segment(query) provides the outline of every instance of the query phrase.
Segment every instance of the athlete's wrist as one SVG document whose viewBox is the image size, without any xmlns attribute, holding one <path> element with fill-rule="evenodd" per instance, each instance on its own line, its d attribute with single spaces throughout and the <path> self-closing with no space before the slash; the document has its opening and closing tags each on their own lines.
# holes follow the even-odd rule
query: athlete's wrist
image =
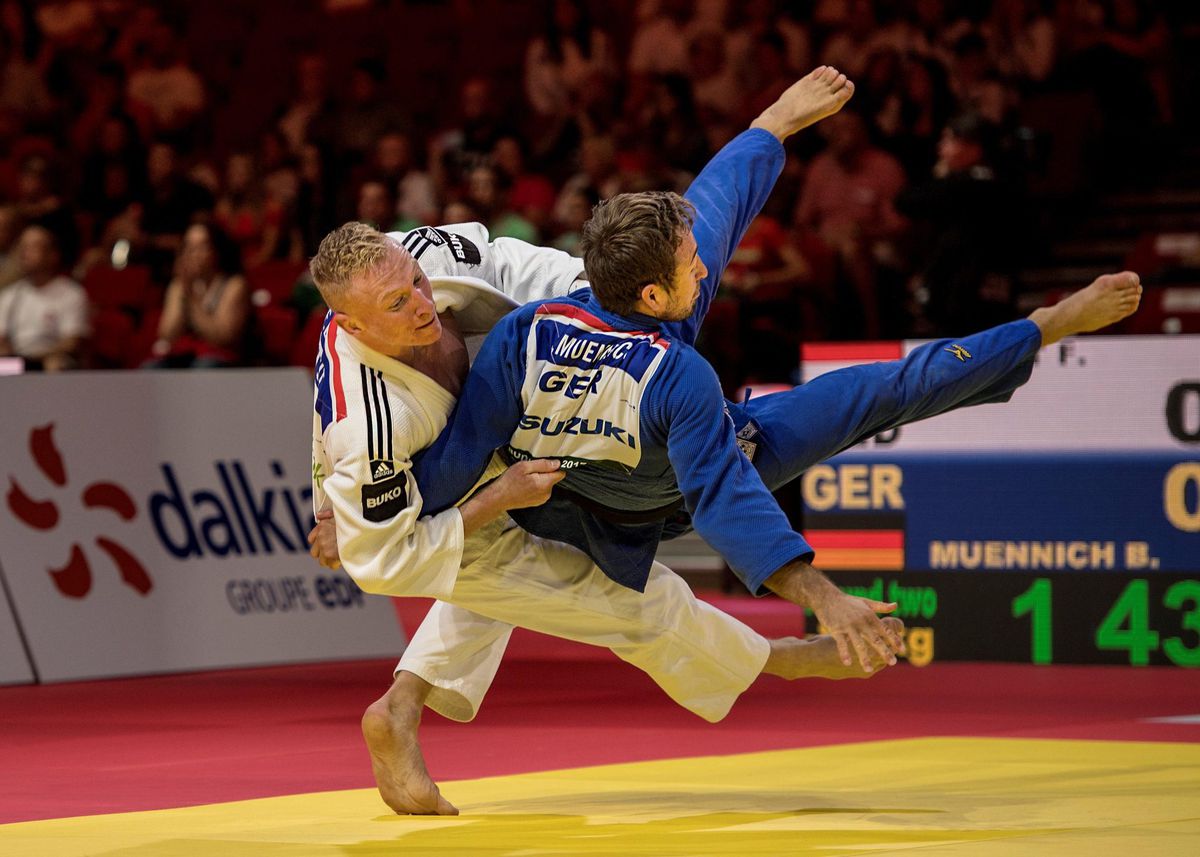
<svg viewBox="0 0 1200 857">
<path fill-rule="evenodd" d="M 494 482 L 460 505 L 458 509 L 462 519 L 464 538 L 470 536 L 477 530 L 507 511 L 502 499 L 495 490 Z"/>
<path fill-rule="evenodd" d="M 766 588 L 793 603 L 805 606 L 815 611 L 824 607 L 830 600 L 840 594 L 840 590 L 821 572 L 803 560 L 795 560 L 783 566 L 763 582 Z"/>
</svg>

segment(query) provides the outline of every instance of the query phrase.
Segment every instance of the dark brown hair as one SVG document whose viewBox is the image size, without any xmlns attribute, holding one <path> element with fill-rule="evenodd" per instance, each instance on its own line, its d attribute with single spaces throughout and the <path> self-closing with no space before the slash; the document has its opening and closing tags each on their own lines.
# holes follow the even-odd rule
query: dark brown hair
<svg viewBox="0 0 1200 857">
<path fill-rule="evenodd" d="M 633 311 L 645 286 L 654 282 L 669 290 L 673 284 L 676 265 L 675 253 L 685 233 L 691 229 L 696 214 L 692 204 L 676 193 L 656 191 L 620 194 L 598 204 L 583 228 L 579 247 L 592 288 L 601 305 L 612 313 L 627 314 Z"/>
</svg>

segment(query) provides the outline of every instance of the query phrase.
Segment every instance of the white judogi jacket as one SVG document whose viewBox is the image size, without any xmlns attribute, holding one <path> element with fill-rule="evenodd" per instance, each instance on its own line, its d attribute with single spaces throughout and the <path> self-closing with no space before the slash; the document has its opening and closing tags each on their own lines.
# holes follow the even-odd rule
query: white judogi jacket
<svg viewBox="0 0 1200 857">
<path fill-rule="evenodd" d="M 318 366 L 314 439 L 314 500 L 318 508 L 334 508 L 343 564 L 365 590 L 390 594 L 425 594 L 440 597 L 413 636 L 397 669 L 416 674 L 433 686 L 425 705 L 453 719 L 472 719 L 495 675 L 513 625 L 608 648 L 644 671 L 677 702 L 707 720 L 718 721 L 761 671 L 770 653 L 770 643 L 746 625 L 697 600 L 683 580 L 655 562 L 642 593 L 616 583 L 595 566 L 588 555 L 562 542 L 532 537 L 506 517 L 490 523 L 464 542 L 458 509 L 422 518 L 422 498 L 410 471 L 412 453 L 428 444 L 444 425 L 455 400 L 423 376 L 362 346 L 334 328 L 325 330 Z M 518 302 L 568 295 L 583 266 L 579 260 L 509 239 L 492 241 L 477 223 L 397 234 L 432 280 L 439 304 L 454 302 L 456 318 L 465 331 L 486 331 L 502 309 L 492 289 L 438 281 L 448 276 L 482 277 L 504 296 Z M 782 164 L 782 147 L 766 132 L 753 130 L 760 143 L 755 150 Z M 739 173 L 758 175 L 754 159 L 736 166 Z M 729 205 L 729 196 L 718 186 L 710 202 Z M 759 178 L 769 186 L 777 169 Z"/>
<path fill-rule="evenodd" d="M 425 374 L 371 349 L 337 327 L 329 313 L 322 332 L 315 372 L 312 470 L 314 511 L 333 509 L 342 565 L 365 592 L 447 598 L 453 589 L 463 555 L 464 540 L 461 515 L 456 507 L 423 519 L 421 493 L 410 472 L 412 455 L 430 445 L 445 425 L 456 398 Z M 477 223 L 418 229 L 389 235 L 412 253 L 430 280 L 438 311 L 452 310 L 465 335 L 485 334 L 500 317 L 519 304 L 568 293 L 583 270 L 582 261 L 559 251 L 505 238 L 490 242 L 486 228 Z"/>
</svg>

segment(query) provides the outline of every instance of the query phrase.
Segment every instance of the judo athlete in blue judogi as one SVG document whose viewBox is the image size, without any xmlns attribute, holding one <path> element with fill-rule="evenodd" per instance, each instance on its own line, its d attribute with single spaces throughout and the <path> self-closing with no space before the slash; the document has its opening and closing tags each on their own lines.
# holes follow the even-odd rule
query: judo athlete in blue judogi
<svg viewBox="0 0 1200 857">
<path fill-rule="evenodd" d="M 545 505 L 509 513 L 526 531 L 583 549 L 612 580 L 641 590 L 660 541 L 695 527 L 753 594 L 774 590 L 804 604 L 804 595 L 780 578 L 785 571 L 810 570 L 815 552 L 790 526 L 770 492 L 800 475 L 805 469 L 875 434 L 963 406 L 1006 401 L 1030 376 L 1038 348 L 1059 337 L 1109 324 L 1136 308 L 1136 275 L 1107 276 L 1056 307 L 965 338 L 927 343 L 903 359 L 833 371 L 795 389 L 737 403 L 724 400 L 716 375 L 692 345 L 723 270 L 749 224 L 765 202 L 784 163 L 784 150 L 773 135 L 753 128 L 733 140 L 698 176 L 685 199 L 669 193 L 626 194 L 601 204 L 585 228 L 583 253 L 590 286 L 515 310 L 495 327 L 482 346 L 447 428 L 414 465 L 430 513 L 452 505 L 472 488 L 497 450 L 507 459 L 558 458 L 568 473 Z M 658 254 L 660 275 L 642 258 Z M 882 630 L 877 652 L 888 657 Z"/>
<path fill-rule="evenodd" d="M 712 371 L 691 347 L 722 268 L 780 173 L 784 138 L 841 108 L 854 89 L 836 70 L 822 67 L 793 86 L 707 167 L 688 194 L 698 213 L 676 195 L 628 194 L 599 207 L 585 231 L 585 260 L 591 287 L 575 290 L 577 268 L 544 287 L 548 299 L 478 328 L 448 309 L 435 317 L 425 273 L 452 278 L 494 276 L 526 284 L 565 265 L 543 267 L 545 251 L 489 243 L 474 255 L 451 251 L 457 228 L 400 236 L 377 263 L 363 261 L 352 227 L 326 238 L 312 266 L 347 340 L 338 346 L 346 364 L 373 368 L 393 393 L 394 442 L 405 451 L 391 466 L 408 473 L 409 514 L 375 525 L 353 500 L 376 479 L 374 468 L 345 490 L 337 528 L 351 537 L 347 569 L 391 584 L 376 591 L 407 595 L 434 570 L 451 600 L 436 602 L 408 645 L 388 692 L 368 708 L 362 723 L 380 793 L 396 812 L 454 812 L 426 772 L 416 733 L 423 705 L 456 719 L 471 720 L 491 682 L 514 623 L 609 648 L 647 672 L 673 699 L 708 720 L 720 720 L 756 676 L 846 678 L 890 661 L 903 647 L 900 621 L 875 615 L 887 605 L 844 595 L 808 563 L 813 551 L 788 525 L 768 492 L 828 455 L 880 430 L 965 404 L 1002 399 L 1027 378 L 1036 345 L 1113 322 L 1137 307 L 1135 275 L 1104 276 L 1083 291 L 1014 325 L 956 343 L 969 361 L 930 346 L 900 362 L 828 375 L 796 391 L 736 405 L 724 402 Z M 650 560 L 659 541 L 693 525 L 723 552 L 753 592 L 769 589 L 814 609 L 830 636 L 768 640 L 698 600 L 671 570 Z M 543 462 L 520 463 L 455 510 L 440 513 L 473 486 L 495 448 L 512 458 L 554 456 L 569 474 L 547 506 L 524 514 L 521 501 L 501 504 L 542 539 L 524 532 L 506 516 L 481 525 L 469 539 L 466 508 L 508 483 L 551 475 Z M 320 436 L 332 470 L 341 472 L 368 436 L 326 437 Z M 318 511 L 312 551 L 326 565 L 339 562 L 333 521 Z M 467 377 L 463 329 L 483 330 L 501 321 Z M 446 433 L 411 471 L 412 455 L 449 413 L 460 381 L 466 385 Z M 378 403 L 365 426 L 383 423 Z M 432 526 L 441 526 L 442 540 L 427 539 Z"/>
</svg>

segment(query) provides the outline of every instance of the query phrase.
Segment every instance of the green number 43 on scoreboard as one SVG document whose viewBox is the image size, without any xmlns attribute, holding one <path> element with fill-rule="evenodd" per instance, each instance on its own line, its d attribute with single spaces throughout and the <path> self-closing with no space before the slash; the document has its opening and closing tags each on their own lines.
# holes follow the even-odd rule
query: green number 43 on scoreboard
<svg viewBox="0 0 1200 857">
<path fill-rule="evenodd" d="M 1150 653 L 1160 648 L 1160 633 L 1149 627 L 1149 583 L 1144 579 L 1131 580 L 1100 622 L 1095 633 L 1095 648 L 1102 650 L 1126 651 L 1131 665 L 1143 666 L 1150 662 Z M 1053 661 L 1052 582 L 1047 578 L 1038 578 L 1031 586 L 1012 601 L 1012 617 L 1017 618 L 1029 615 L 1031 622 L 1031 661 L 1036 664 L 1049 664 Z M 1181 626 L 1200 635 L 1200 581 L 1184 580 L 1172 584 L 1163 594 L 1163 606 L 1171 610 L 1182 611 Z M 1174 664 L 1184 667 L 1200 667 L 1200 643 L 1189 648 L 1179 636 L 1161 640 L 1162 653 Z"/>
</svg>

